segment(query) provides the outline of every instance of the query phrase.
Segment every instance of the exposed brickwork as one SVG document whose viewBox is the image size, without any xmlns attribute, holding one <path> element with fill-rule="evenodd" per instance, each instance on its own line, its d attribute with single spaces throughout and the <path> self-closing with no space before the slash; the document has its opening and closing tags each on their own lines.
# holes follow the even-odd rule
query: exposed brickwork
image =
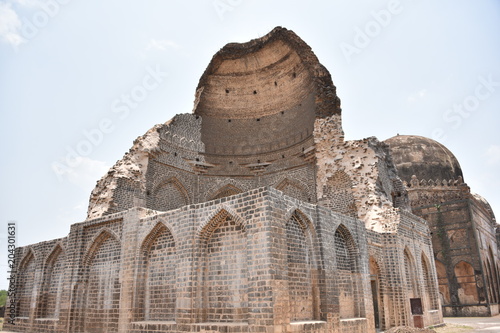
<svg viewBox="0 0 500 333">
<path fill-rule="evenodd" d="M 342 171 L 337 171 L 330 177 L 328 179 L 323 189 L 323 197 L 322 204 L 327 207 L 333 210 L 349 216 L 357 217 L 357 210 L 355 201 L 352 190 L 352 181 L 346 173 Z"/>
<path fill-rule="evenodd" d="M 302 187 L 301 185 L 287 179 L 286 179 L 280 183 L 277 187 L 277 189 L 281 191 L 285 194 L 289 196 L 293 197 L 306 202 L 310 202 L 311 195 L 309 194 L 307 190 Z"/>
<path fill-rule="evenodd" d="M 32 297 L 34 297 L 33 291 L 35 279 L 35 264 L 36 266 L 35 258 L 32 251 L 29 251 L 22 261 L 20 265 L 19 272 L 18 290 L 19 290 L 17 297 L 18 297 L 16 305 L 18 317 L 31 317 L 31 307 Z"/>
<path fill-rule="evenodd" d="M 313 276 L 312 262 L 313 258 L 311 232 L 308 225 L 302 221 L 300 217 L 295 214 L 287 221 L 285 227 L 286 233 L 287 255 L 287 266 L 289 286 L 290 320 L 295 321 L 314 320 L 314 309 L 313 286 L 318 282 L 312 280 L 318 278 Z"/>
<path fill-rule="evenodd" d="M 240 193 L 242 192 L 240 189 L 230 184 L 224 186 L 215 192 L 210 198 L 212 200 L 222 198 Z"/>
<path fill-rule="evenodd" d="M 226 212 L 222 212 L 205 227 L 202 233 L 202 251 L 204 255 L 203 278 L 204 292 L 203 299 L 204 307 L 203 322 L 246 322 L 248 318 L 248 312 L 247 241 L 245 228 Z"/>
<path fill-rule="evenodd" d="M 481 197 L 472 193 L 463 180 L 463 173 L 457 160 L 447 148 L 432 140 L 415 136 L 397 136 L 387 140 L 395 157 L 398 170 L 406 185 L 413 213 L 427 220 L 431 229 L 433 249 L 438 277 L 440 298 L 443 306 L 444 313 L 449 316 L 471 316 L 494 315 L 499 312 L 497 304 L 500 297 L 500 284 L 497 278 L 499 257 L 498 242 L 495 231 L 497 227 L 495 217 L 487 201 Z M 434 300 L 430 302 L 435 307 Z"/>
<path fill-rule="evenodd" d="M 157 186 L 153 191 L 152 195 L 154 198 L 149 206 L 151 209 L 162 211 L 166 211 L 184 206 L 189 203 L 189 197 L 186 190 L 183 186 L 178 180 L 174 178 L 170 178 Z"/>
<path fill-rule="evenodd" d="M 60 244 L 57 244 L 47 260 L 42 286 L 40 298 L 39 318 L 47 318 L 58 319 L 59 315 L 63 284 L 64 274 L 66 263 L 66 258 L 65 253 Z"/>
<path fill-rule="evenodd" d="M 431 267 L 426 257 L 423 253 L 421 256 L 421 265 L 423 272 L 423 276 L 424 282 L 423 291 L 424 303 L 427 308 L 433 310 L 438 310 L 440 305 L 439 306 L 438 295 L 434 279 L 431 273 Z"/>
<path fill-rule="evenodd" d="M 246 44 L 230 44 L 215 55 L 199 83 L 193 114 L 181 114 L 164 124 L 156 126 L 135 141 L 131 150 L 100 180 L 91 195 L 87 221 L 72 225 L 68 237 L 17 249 L 18 267 L 23 274 L 18 283 L 20 304 L 16 325 L 6 324 L 6 329 L 21 332 L 65 333 L 184 332 L 268 332 L 361 333 L 403 325 L 414 326 L 410 298 L 422 299 L 424 324 L 428 326 L 442 323 L 438 292 L 444 288 L 442 275 L 438 282 L 429 226 L 425 220 L 410 213 L 409 195 L 417 187 L 407 189 L 398 177 L 387 145 L 374 138 L 344 142 L 339 101 L 329 74 L 306 45 L 292 32 L 277 27 L 271 34 Z M 489 254 L 488 260 L 476 263 L 488 273 L 479 275 L 480 280 L 493 287 L 482 292 L 485 298 L 494 299 L 497 291 L 492 283 L 499 278 L 493 269 L 497 248 L 488 235 L 477 250 Z M 472 207 L 472 214 L 482 221 L 488 221 L 488 212 L 477 198 Z M 445 209 L 422 207 L 418 215 L 438 219 Z M 464 233 L 455 233 L 447 248 L 464 241 Z M 456 209 L 448 214 L 464 220 L 468 211 Z M 458 198 L 464 195 L 461 185 L 457 183 L 451 192 Z M 482 236 L 489 231 L 482 222 L 475 230 Z M 419 203 L 430 199 L 420 190 Z M 477 268 L 473 266 L 474 279 L 478 279 Z"/>
<path fill-rule="evenodd" d="M 108 233 L 105 232 L 99 235 L 92 245 L 84 263 L 84 272 L 87 276 L 86 281 L 85 310 L 84 327 L 86 332 L 116 332 L 118 327 L 120 300 L 120 283 L 119 278 L 121 243 Z"/>
<path fill-rule="evenodd" d="M 80 240 L 64 251 L 66 258 L 80 264 L 64 270 L 63 290 L 74 284 L 73 292 L 60 295 L 60 319 L 52 323 L 51 328 L 40 320 L 23 327 L 36 327 L 55 332 L 70 331 L 117 332 L 119 326 L 132 332 L 186 331 L 208 329 L 213 331 L 238 330 L 266 331 L 269 325 L 297 330 L 323 332 L 330 327 L 342 327 L 349 332 L 363 332 L 374 326 L 373 301 L 370 288 L 368 260 L 358 258 L 368 258 L 368 248 L 386 263 L 381 270 L 380 311 L 388 318 L 401 311 L 397 298 L 404 304 L 407 294 L 392 284 L 405 275 L 397 263 L 399 258 L 391 251 L 407 247 L 390 247 L 391 240 L 399 243 L 407 237 L 414 239 L 411 248 L 418 244 L 430 252 L 430 241 L 424 242 L 426 226 L 410 214 L 401 217 L 405 224 L 420 225 L 422 237 L 416 244 L 415 231 L 391 238 L 375 232 L 367 235 L 363 224 L 358 220 L 284 195 L 269 187 L 163 213 L 142 209 L 85 222 L 74 226 L 68 238 Z M 425 288 L 424 269 L 415 267 L 420 288 Z M 317 320 L 318 324 L 299 324 L 304 321 Z M 54 243 L 45 251 L 56 253 Z M 87 276 L 85 283 L 78 283 L 80 276 Z M 430 324 L 440 320 L 428 318 Z M 387 278 L 383 272 L 393 272 Z"/>
<path fill-rule="evenodd" d="M 407 249 L 405 249 L 404 254 L 404 262 L 405 274 L 406 278 L 404 282 L 405 287 L 407 295 L 411 298 L 416 298 L 420 296 L 419 287 L 416 278 L 416 268 L 414 260 L 411 255 Z"/>
<path fill-rule="evenodd" d="M 142 296 L 144 320 L 155 321 L 175 321 L 176 293 L 176 264 L 177 258 L 175 242 L 171 233 L 164 225 L 159 225 L 159 227 L 155 228 L 146 239 L 142 247 L 144 259 L 141 270 L 146 275 L 138 280 L 141 290 L 140 296 Z"/>
<path fill-rule="evenodd" d="M 386 328 L 405 325 L 412 326 L 413 322 L 410 306 L 410 298 L 421 298 L 423 305 L 423 318 L 425 326 L 443 320 L 440 309 L 433 309 L 429 301 L 432 297 L 437 298 L 437 283 L 432 256 L 432 248 L 429 238 L 429 229 L 423 220 L 415 218 L 412 214 L 402 211 L 398 219 L 398 232 L 393 234 L 382 234 L 372 231 L 368 233 L 372 278 L 372 288 L 375 287 L 378 295 L 378 309 L 374 315 L 378 315 L 378 321 L 380 328 Z M 425 269 L 422 265 L 421 257 L 428 258 L 430 279 L 426 281 Z"/>
<path fill-rule="evenodd" d="M 414 186 L 409 187 L 410 202 L 415 205 L 412 211 L 429 221 L 433 236 L 432 240 L 439 276 L 439 288 L 446 315 L 465 316 L 483 315 L 496 312 L 496 308 L 491 312 L 488 304 L 496 303 L 499 294 L 498 289 L 499 284 L 494 274 L 498 271 L 498 266 L 489 274 L 486 263 L 498 255 L 489 255 L 488 249 L 493 248 L 497 254 L 496 240 L 489 212 L 482 207 L 481 203 L 471 198 L 468 187 L 464 184 L 453 182 L 448 182 L 437 185 L 422 184 L 413 179 Z"/>
</svg>

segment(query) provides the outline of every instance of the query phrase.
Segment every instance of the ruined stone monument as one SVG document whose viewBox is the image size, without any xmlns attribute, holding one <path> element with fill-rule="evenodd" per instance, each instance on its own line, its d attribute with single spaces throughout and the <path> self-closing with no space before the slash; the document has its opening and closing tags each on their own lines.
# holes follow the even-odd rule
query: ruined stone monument
<svg viewBox="0 0 500 333">
<path fill-rule="evenodd" d="M 415 189 L 398 178 L 399 160 L 394 165 L 388 145 L 373 138 L 345 142 L 342 128 L 340 102 L 330 76 L 309 47 L 290 30 L 276 28 L 264 37 L 241 44 L 228 44 L 216 53 L 199 81 L 192 113 L 180 114 L 164 124 L 157 125 L 135 141 L 130 151 L 99 180 L 90 197 L 87 220 L 73 224 L 67 237 L 18 248 L 18 272 L 15 325 L 5 325 L 9 331 L 90 333 L 109 332 L 367 332 L 403 325 L 422 327 L 442 323 L 442 314 L 439 291 L 443 294 L 439 263 L 437 271 L 431 233 L 436 234 L 425 219 L 438 208 L 410 204 Z M 446 187 L 462 193 L 462 183 Z M 442 204 L 442 219 L 447 218 Z"/>
<path fill-rule="evenodd" d="M 446 147 L 432 140 L 416 136 L 401 136 L 392 137 L 386 141 L 390 146 L 393 158 L 397 168 L 399 177 L 403 180 L 408 191 L 412 212 L 428 221 L 431 230 L 435 261 L 439 284 L 439 289 L 444 316 L 490 316 L 499 314 L 499 250 L 495 231 L 498 230 L 494 214 L 488 202 L 480 196 L 471 192 L 464 179 L 458 160 Z"/>
</svg>

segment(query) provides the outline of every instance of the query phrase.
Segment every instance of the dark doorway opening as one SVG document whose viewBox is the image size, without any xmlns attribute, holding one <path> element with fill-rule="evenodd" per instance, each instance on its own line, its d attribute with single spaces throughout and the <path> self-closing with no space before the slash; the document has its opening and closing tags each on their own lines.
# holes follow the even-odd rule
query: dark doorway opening
<svg viewBox="0 0 500 333">
<path fill-rule="evenodd" d="M 372 278 L 371 281 L 372 298 L 373 304 L 375 322 L 375 326 L 376 328 L 380 328 L 379 308 L 378 303 L 379 305 L 378 299 L 379 295 L 378 290 L 378 284 L 376 279 Z"/>
</svg>

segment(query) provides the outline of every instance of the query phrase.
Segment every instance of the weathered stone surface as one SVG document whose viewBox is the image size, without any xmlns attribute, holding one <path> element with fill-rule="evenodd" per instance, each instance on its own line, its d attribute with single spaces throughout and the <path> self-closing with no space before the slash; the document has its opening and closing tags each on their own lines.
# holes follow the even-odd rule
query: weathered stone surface
<svg viewBox="0 0 500 333">
<path fill-rule="evenodd" d="M 443 145 L 431 139 L 419 136 L 403 135 L 398 135 L 384 141 L 390 146 L 393 156 L 394 162 L 398 168 L 398 173 L 402 180 L 409 182 L 412 176 L 416 175 L 418 179 L 448 180 L 463 177 L 462 171 L 459 163 L 455 156 Z"/>
<path fill-rule="evenodd" d="M 445 316 L 488 316 L 498 314 L 499 309 L 497 304 L 500 300 L 499 252 L 497 235 L 498 227 L 493 211 L 487 201 L 477 194 L 473 194 L 464 182 L 459 163 L 452 153 L 442 145 L 430 139 L 414 136 L 406 136 L 400 135 L 387 140 L 397 167 L 398 173 L 405 181 L 413 213 L 427 220 L 433 236 L 432 240 L 438 278 L 439 290 Z"/>
<path fill-rule="evenodd" d="M 434 333 L 435 331 L 431 329 L 419 328 L 410 327 L 404 326 L 400 326 L 402 327 L 395 327 L 390 329 L 385 332 L 388 333 L 412 333 L 416 332 L 425 333 Z"/>
<path fill-rule="evenodd" d="M 16 252 L 19 276 L 16 325 L 5 325 L 9 330 L 23 332 L 310 332 L 363 333 L 393 327 L 414 325 L 411 304 L 416 301 L 422 308 L 421 320 L 427 326 L 441 323 L 439 266 L 434 263 L 435 254 L 428 221 L 410 212 L 414 203 L 434 202 L 429 189 L 446 199 L 469 197 L 468 187 L 459 179 L 436 177 L 401 181 L 387 145 L 373 137 L 345 142 L 342 128 L 340 102 L 329 74 L 306 44 L 292 32 L 283 28 L 276 28 L 266 36 L 243 44 L 228 44 L 214 56 L 198 85 L 193 113 L 176 115 L 170 122 L 156 126 L 135 141 L 133 147 L 97 184 L 90 198 L 87 221 L 73 225 L 67 238 L 21 247 Z M 483 200 L 475 196 L 471 202 L 472 213 L 486 222 L 491 216 Z M 460 274 L 464 297 L 470 297 L 469 267 L 462 264 Z M 440 216 L 428 206 L 420 205 L 416 213 L 433 223 Z M 458 209 L 448 212 L 460 223 L 467 211 Z M 463 234 L 450 235 L 448 239 L 462 242 Z"/>
</svg>

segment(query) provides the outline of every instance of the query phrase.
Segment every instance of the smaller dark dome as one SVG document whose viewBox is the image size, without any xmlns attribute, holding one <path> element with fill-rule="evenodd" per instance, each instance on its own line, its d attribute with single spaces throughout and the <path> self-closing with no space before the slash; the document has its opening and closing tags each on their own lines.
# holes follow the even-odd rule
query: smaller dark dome
<svg viewBox="0 0 500 333">
<path fill-rule="evenodd" d="M 409 182 L 413 174 L 420 180 L 423 179 L 441 180 L 458 179 L 459 176 L 463 177 L 462 171 L 459 163 L 455 156 L 443 145 L 431 139 L 418 136 L 399 135 L 383 141 L 389 145 L 392 157 L 398 171 L 399 177 L 404 181 Z"/>
</svg>

